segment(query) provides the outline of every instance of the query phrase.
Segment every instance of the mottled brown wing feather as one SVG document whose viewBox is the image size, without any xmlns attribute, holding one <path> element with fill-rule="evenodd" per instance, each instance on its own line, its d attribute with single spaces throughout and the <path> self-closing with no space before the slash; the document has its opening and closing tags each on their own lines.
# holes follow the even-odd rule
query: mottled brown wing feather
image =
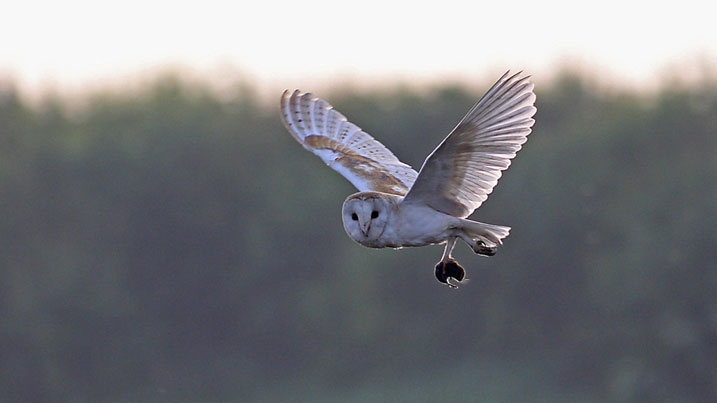
<svg viewBox="0 0 717 403">
<path fill-rule="evenodd" d="M 298 89 L 291 94 L 287 89 L 281 97 L 281 116 L 285 125 L 294 138 L 305 148 L 318 156 L 328 165 L 347 179 L 360 191 L 375 191 L 400 195 L 404 195 L 413 184 L 417 176 L 416 171 L 396 158 L 394 154 L 382 144 L 353 124 L 326 102 L 308 93 L 300 93 Z"/>
</svg>

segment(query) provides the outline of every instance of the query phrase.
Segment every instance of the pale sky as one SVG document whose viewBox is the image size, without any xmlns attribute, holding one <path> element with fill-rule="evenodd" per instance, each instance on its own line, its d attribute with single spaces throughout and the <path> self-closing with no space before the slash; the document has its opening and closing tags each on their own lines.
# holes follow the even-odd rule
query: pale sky
<svg viewBox="0 0 717 403">
<path fill-rule="evenodd" d="M 449 79 L 480 80 L 498 75 L 507 69 L 524 69 L 535 76 L 547 76 L 566 60 L 586 69 L 594 69 L 612 80 L 631 85 L 650 85 L 668 68 L 681 67 L 688 73 L 690 64 L 699 62 L 717 71 L 717 23 L 713 7 L 703 0 L 685 0 L 658 5 L 654 1 L 604 0 L 589 3 L 563 0 L 501 1 L 444 0 L 426 3 L 367 0 L 347 2 L 338 0 L 248 1 L 200 1 L 196 2 L 131 0 L 112 2 L 71 0 L 57 1 L 27 0 L 5 3 L 0 14 L 0 82 L 11 80 L 30 93 L 49 86 L 56 91 L 72 91 L 134 81 L 173 66 L 219 82 L 240 73 L 258 87 L 272 91 L 297 87 L 314 90 L 306 86 L 330 86 L 332 82 L 349 80 L 358 85 L 379 80 L 444 81 Z"/>
</svg>

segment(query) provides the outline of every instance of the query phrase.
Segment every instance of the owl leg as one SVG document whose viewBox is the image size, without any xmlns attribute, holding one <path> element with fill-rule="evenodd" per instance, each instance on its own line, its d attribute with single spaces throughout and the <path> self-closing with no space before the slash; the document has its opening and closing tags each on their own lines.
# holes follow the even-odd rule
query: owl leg
<svg viewBox="0 0 717 403">
<path fill-rule="evenodd" d="M 439 261 L 435 268 L 435 275 L 438 281 L 452 288 L 458 288 L 458 286 L 449 282 L 449 278 L 453 278 L 459 282 L 465 278 L 465 271 L 463 267 L 461 267 L 451 255 L 454 245 L 455 247 L 456 237 L 448 238 L 441 261 Z"/>
<path fill-rule="evenodd" d="M 456 237 L 452 237 L 447 240 L 441 260 L 443 262 L 445 262 L 452 259 L 452 251 L 454 248 L 457 239 Z"/>
</svg>

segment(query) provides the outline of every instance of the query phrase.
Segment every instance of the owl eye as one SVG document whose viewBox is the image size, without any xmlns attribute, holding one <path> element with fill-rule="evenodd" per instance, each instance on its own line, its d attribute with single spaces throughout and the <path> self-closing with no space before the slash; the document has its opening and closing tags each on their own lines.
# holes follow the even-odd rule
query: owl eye
<svg viewBox="0 0 717 403">
<path fill-rule="evenodd" d="M 352 213 L 351 218 L 353 219 L 351 220 L 358 221 L 358 217 L 356 213 Z"/>
<path fill-rule="evenodd" d="M 374 219 L 378 217 L 379 216 L 379 212 L 375 210 L 373 211 L 372 211 L 371 215 L 371 219 Z"/>
</svg>

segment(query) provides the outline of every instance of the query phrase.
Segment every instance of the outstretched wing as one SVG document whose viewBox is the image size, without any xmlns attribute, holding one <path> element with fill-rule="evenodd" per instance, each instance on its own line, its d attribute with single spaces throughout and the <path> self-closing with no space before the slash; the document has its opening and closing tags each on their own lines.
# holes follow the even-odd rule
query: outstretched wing
<svg viewBox="0 0 717 403">
<path fill-rule="evenodd" d="M 502 175 L 502 171 L 508 168 L 512 159 L 526 141 L 534 121 L 532 117 L 536 111 L 534 104 L 536 98 L 529 77 L 520 77 L 520 72 L 510 77 L 507 71 L 477 103 L 446 138 L 426 159 L 413 186 L 405 197 L 404 203 L 423 203 L 439 211 L 458 217 L 467 217 L 485 201 Z"/>
<path fill-rule="evenodd" d="M 283 122 L 294 138 L 308 150 L 320 157 L 326 164 L 346 178 L 360 191 L 375 191 L 400 195 L 405 195 L 416 179 L 417 173 L 408 165 L 402 162 L 387 148 L 357 126 L 351 123 L 328 103 L 308 93 L 300 93 L 298 89 L 291 93 L 287 90 L 283 94 L 281 100 L 281 114 Z"/>
</svg>

